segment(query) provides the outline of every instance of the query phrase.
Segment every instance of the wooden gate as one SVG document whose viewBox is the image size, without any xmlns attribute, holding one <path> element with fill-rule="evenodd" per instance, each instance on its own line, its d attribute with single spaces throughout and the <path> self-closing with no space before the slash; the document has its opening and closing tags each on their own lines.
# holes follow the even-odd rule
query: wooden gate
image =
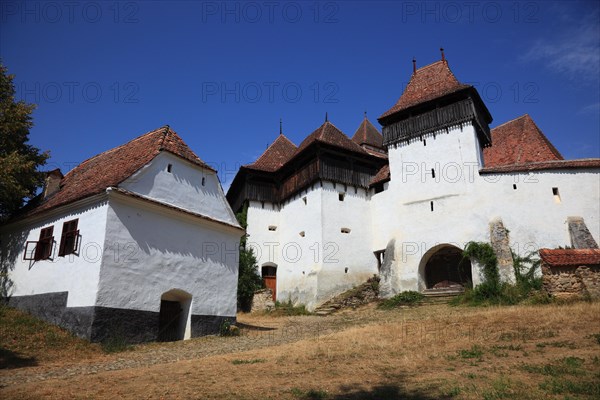
<svg viewBox="0 0 600 400">
<path fill-rule="evenodd" d="M 161 300 L 161 304 L 159 316 L 159 328 L 158 341 L 176 341 L 182 339 L 179 337 L 180 321 L 181 315 L 183 311 L 179 302 L 173 301 Z"/>
</svg>

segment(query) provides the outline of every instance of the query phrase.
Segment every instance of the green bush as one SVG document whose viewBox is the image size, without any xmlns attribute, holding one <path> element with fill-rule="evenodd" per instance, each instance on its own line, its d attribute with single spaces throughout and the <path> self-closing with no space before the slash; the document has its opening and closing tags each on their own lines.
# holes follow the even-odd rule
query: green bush
<svg viewBox="0 0 600 400">
<path fill-rule="evenodd" d="M 237 291 L 237 301 L 238 309 L 246 312 L 250 311 L 254 294 L 258 290 L 263 288 L 264 284 L 261 277 L 258 273 L 257 261 L 251 248 L 246 248 L 246 238 L 245 236 L 240 240 L 239 259 L 238 286 Z M 247 224 L 247 203 L 239 214 L 235 214 L 241 226 L 246 230 Z"/>
<path fill-rule="evenodd" d="M 275 302 L 275 308 L 274 313 L 289 316 L 308 315 L 312 314 L 306 309 L 305 305 L 300 305 L 294 306 L 290 298 L 288 301 L 283 303 L 278 301 Z"/>
<path fill-rule="evenodd" d="M 483 266 L 484 281 L 472 289 L 468 289 L 460 296 L 453 300 L 450 304 L 465 304 L 473 306 L 488 305 L 514 305 L 525 301 L 531 304 L 547 304 L 553 300 L 543 291 L 541 278 L 535 276 L 541 262 L 534 251 L 523 257 L 513 253 L 513 267 L 515 275 L 515 284 L 500 282 L 500 277 L 498 269 L 498 262 L 492 247 L 489 243 L 470 242 L 464 247 L 463 256 L 474 259 Z"/>
<path fill-rule="evenodd" d="M 400 293 L 389 299 L 382 301 L 378 306 L 378 308 L 385 309 L 392 309 L 404 305 L 414 305 L 418 304 L 423 301 L 424 295 L 418 292 L 414 291 L 405 291 Z"/>
</svg>

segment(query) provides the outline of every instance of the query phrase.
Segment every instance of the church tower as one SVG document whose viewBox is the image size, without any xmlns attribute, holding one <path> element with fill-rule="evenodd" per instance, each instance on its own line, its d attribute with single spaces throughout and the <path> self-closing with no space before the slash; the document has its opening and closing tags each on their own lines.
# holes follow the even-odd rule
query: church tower
<svg viewBox="0 0 600 400">
<path fill-rule="evenodd" d="M 408 84 L 396 104 L 382 115 L 378 120 L 382 126 L 383 144 L 388 148 L 392 183 L 396 181 L 417 183 L 435 182 L 440 184 L 436 187 L 424 187 L 416 190 L 415 195 L 422 190 L 429 191 L 431 195 L 442 195 L 448 182 L 455 184 L 470 178 L 483 166 L 482 149 L 492 143 L 488 124 L 492 121 L 491 115 L 474 87 L 459 82 L 450 69 L 442 48 L 442 60 L 417 69 L 415 60 L 413 60 L 413 73 Z"/>
</svg>

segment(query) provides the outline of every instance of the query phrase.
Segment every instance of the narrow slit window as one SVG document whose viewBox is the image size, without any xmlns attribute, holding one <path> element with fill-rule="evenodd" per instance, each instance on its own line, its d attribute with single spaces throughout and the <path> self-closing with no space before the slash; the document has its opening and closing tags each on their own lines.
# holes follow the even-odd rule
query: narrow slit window
<svg viewBox="0 0 600 400">
<path fill-rule="evenodd" d="M 270 231 L 275 231 L 277 230 L 277 226 L 271 225 L 268 227 L 269 232 Z"/>
<path fill-rule="evenodd" d="M 345 197 L 345 193 L 339 193 L 338 196 L 339 201 L 344 201 Z"/>
<path fill-rule="evenodd" d="M 205 186 L 206 181 L 204 176 L 203 178 L 202 176 L 201 185 L 204 186 Z"/>
<path fill-rule="evenodd" d="M 434 209 L 434 205 L 433 201 L 430 201 L 430 209 L 433 213 Z"/>
<path fill-rule="evenodd" d="M 168 173 L 172 173 L 172 164 L 168 164 L 167 167 L 167 171 Z"/>
<path fill-rule="evenodd" d="M 303 197 L 302 199 L 305 205 L 307 204 L 307 197 Z"/>
<path fill-rule="evenodd" d="M 345 234 L 349 234 L 351 231 L 351 229 L 349 228 L 341 228 L 341 233 Z"/>
<path fill-rule="evenodd" d="M 513 184 L 513 190 L 516 190 L 517 189 L 517 185 L 515 184 Z"/>
<path fill-rule="evenodd" d="M 561 203 L 561 200 L 559 190 L 557 187 L 554 187 L 553 186 L 552 191 L 554 197 L 554 201 L 557 203 Z"/>
<path fill-rule="evenodd" d="M 423 142 L 424 146 L 426 146 L 426 139 L 424 139 Z"/>
<path fill-rule="evenodd" d="M 431 170 L 432 178 L 435 178 L 435 170 L 433 167 Z"/>
</svg>

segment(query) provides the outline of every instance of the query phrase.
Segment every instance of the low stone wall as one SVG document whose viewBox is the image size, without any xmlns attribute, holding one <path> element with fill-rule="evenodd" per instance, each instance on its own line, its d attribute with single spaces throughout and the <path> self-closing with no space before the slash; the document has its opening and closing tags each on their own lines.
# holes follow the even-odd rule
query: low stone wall
<svg viewBox="0 0 600 400">
<path fill-rule="evenodd" d="M 600 249 L 593 249 L 540 249 L 539 253 L 542 263 L 542 273 L 543 285 L 546 291 L 550 294 L 559 297 L 570 297 L 574 296 L 583 297 L 600 298 Z"/>
<path fill-rule="evenodd" d="M 542 265 L 543 285 L 545 290 L 550 294 L 557 297 L 583 297 L 600 298 L 600 265 L 564 266 L 558 266 Z"/>
<path fill-rule="evenodd" d="M 272 298 L 273 298 L 272 290 L 267 288 L 268 289 L 263 289 L 256 292 L 254 294 L 252 302 L 251 312 L 258 312 L 269 311 L 275 308 L 275 304 Z"/>
</svg>

